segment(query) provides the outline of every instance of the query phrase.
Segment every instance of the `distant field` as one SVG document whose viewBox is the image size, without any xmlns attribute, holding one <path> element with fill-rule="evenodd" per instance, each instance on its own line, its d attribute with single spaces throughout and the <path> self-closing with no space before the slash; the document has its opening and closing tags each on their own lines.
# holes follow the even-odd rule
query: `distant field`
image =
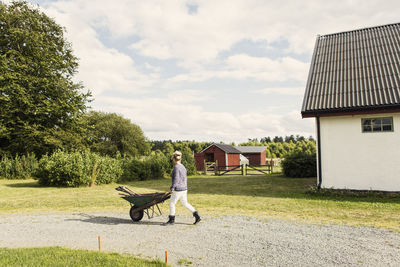
<svg viewBox="0 0 400 267">
<path fill-rule="evenodd" d="M 277 174 L 272 175 L 226 176 L 197 176 L 189 178 L 189 201 L 199 210 L 200 214 L 222 215 L 229 214 L 279 218 L 314 223 L 340 223 L 355 225 L 382 227 L 400 231 L 400 197 L 371 196 L 367 197 L 335 195 L 310 195 L 305 192 L 315 184 L 315 178 L 287 178 Z M 111 211 L 129 212 L 129 204 L 118 197 L 118 192 L 114 190 L 117 184 L 104 185 L 92 187 L 70 188 L 39 187 L 35 180 L 0 180 L 0 213 L 37 212 Z M 169 190 L 170 179 L 124 183 L 138 193 Z M 189 214 L 178 204 L 177 209 L 178 214 Z M 164 214 L 168 214 L 168 203 L 164 203 L 162 207 Z"/>
</svg>

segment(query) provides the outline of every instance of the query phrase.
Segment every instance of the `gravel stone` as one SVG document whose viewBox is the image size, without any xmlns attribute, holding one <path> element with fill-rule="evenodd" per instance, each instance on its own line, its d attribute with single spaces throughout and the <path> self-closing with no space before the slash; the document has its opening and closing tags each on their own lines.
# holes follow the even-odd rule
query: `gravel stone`
<svg viewBox="0 0 400 267">
<path fill-rule="evenodd" d="M 198 225 L 193 226 L 193 217 L 177 215 L 175 225 L 165 226 L 160 225 L 167 220 L 167 216 L 157 217 L 150 220 L 146 218 L 137 223 L 132 222 L 127 213 L 44 213 L 40 214 L 0 214 L 0 247 L 26 247 L 59 246 L 81 249 L 98 250 L 98 236 L 100 236 L 102 251 L 125 253 L 139 256 L 143 258 L 157 258 L 164 260 L 165 251 L 168 251 L 168 263 L 178 266 L 179 260 L 192 261 L 191 266 L 400 266 L 400 234 L 389 230 L 364 227 L 353 227 L 341 225 L 317 225 L 274 219 L 263 219 L 241 216 L 204 216 Z"/>
</svg>

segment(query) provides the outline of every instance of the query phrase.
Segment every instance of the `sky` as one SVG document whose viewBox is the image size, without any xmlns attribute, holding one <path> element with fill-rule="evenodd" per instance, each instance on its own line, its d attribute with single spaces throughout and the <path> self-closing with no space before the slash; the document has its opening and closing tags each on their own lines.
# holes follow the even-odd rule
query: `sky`
<svg viewBox="0 0 400 267">
<path fill-rule="evenodd" d="M 184 0 L 180 1 L 174 0 L 95 0 L 32 0 L 31 3 L 39 5 L 40 9 L 66 29 L 66 39 L 71 42 L 74 53 L 79 59 L 79 71 L 74 79 L 81 82 L 94 96 L 90 105 L 93 110 L 119 114 L 141 127 L 146 137 L 152 140 L 189 140 L 239 143 L 254 138 L 292 135 L 315 136 L 315 123 L 313 119 L 302 119 L 300 112 L 316 36 L 326 34 L 386 24 L 400 22 L 400 1 L 343 0 L 329 1 L 306 0 L 302 1 L 264 0 Z"/>
</svg>

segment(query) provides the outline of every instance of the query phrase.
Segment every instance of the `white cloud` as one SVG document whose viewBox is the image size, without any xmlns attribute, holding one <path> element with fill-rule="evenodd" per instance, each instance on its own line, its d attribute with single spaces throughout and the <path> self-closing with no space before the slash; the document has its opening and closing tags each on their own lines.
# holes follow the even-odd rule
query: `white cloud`
<svg viewBox="0 0 400 267">
<path fill-rule="evenodd" d="M 302 82 L 306 81 L 309 67 L 309 63 L 305 63 L 290 57 L 279 58 L 274 60 L 266 57 L 254 57 L 244 54 L 239 54 L 228 57 L 225 61 L 220 62 L 221 67 L 216 70 L 209 70 L 205 68 L 199 68 L 189 73 L 179 74 L 167 80 L 169 83 L 196 82 L 205 81 L 214 78 L 241 80 L 250 79 L 258 81 L 290 81 L 290 80 Z"/>
<path fill-rule="evenodd" d="M 305 87 L 306 86 L 302 86 L 300 87 L 272 87 L 266 88 L 259 90 L 255 91 L 256 93 L 268 95 L 268 94 L 272 94 L 291 95 L 304 95 Z"/>
<path fill-rule="evenodd" d="M 152 65 L 146 62 L 145 64 L 145 68 L 155 73 L 159 73 L 161 71 L 161 67 Z"/>
<path fill-rule="evenodd" d="M 103 108 L 103 111 L 123 114 L 142 127 L 146 135 L 151 139 L 159 140 L 167 139 L 178 140 L 187 139 L 217 141 L 236 142 L 242 142 L 247 140 L 247 138 L 281 135 L 300 134 L 307 136 L 313 133 L 313 119 L 302 120 L 299 111 L 294 110 L 283 114 L 276 114 L 269 112 L 275 108 L 269 107 L 262 112 L 248 111 L 236 116 L 229 112 L 211 112 L 206 110 L 197 102 L 189 97 L 185 103 L 174 94 L 170 94 L 167 98 L 160 98 L 122 99 L 123 98 L 112 97 L 101 99 Z M 197 94 L 195 91 L 191 91 L 193 96 Z"/>
<path fill-rule="evenodd" d="M 253 57 L 243 54 L 241 54 L 232 56 L 227 59 L 228 69 L 232 71 L 237 78 L 250 78 L 267 81 L 280 81 L 291 80 L 304 81 L 307 77 L 307 72 L 310 65 L 289 57 L 285 57 L 274 60 L 264 57 Z"/>
<path fill-rule="evenodd" d="M 199 90 L 177 90 L 179 91 L 174 91 L 168 94 L 168 100 L 172 100 L 170 101 L 177 104 L 183 104 L 194 103 L 205 102 L 214 96 L 214 92 L 210 92 L 204 93 L 203 91 Z"/>
<path fill-rule="evenodd" d="M 73 30 L 72 37 L 88 28 L 100 28 L 110 33 L 115 38 L 126 38 L 134 36 L 140 39 L 132 42 L 131 46 L 135 51 L 144 56 L 160 59 L 177 59 L 180 66 L 192 70 L 194 66 L 201 65 L 213 62 L 222 51 L 226 51 L 242 40 L 267 41 L 266 49 L 272 43 L 287 40 L 289 46 L 286 52 L 304 53 L 311 54 L 317 33 L 329 33 L 397 21 L 398 15 L 395 6 L 400 7 L 400 3 L 393 1 L 386 1 L 384 5 L 379 1 L 342 1 L 331 3 L 316 0 L 300 1 L 283 1 L 278 0 L 266 1 L 253 0 L 187 1 L 172 0 L 168 1 L 157 0 L 142 1 L 120 0 L 113 2 L 100 0 L 94 5 L 92 1 L 76 0 L 51 2 L 49 10 L 57 12 L 52 14 L 59 19 L 62 12 L 64 17 L 69 16 L 69 20 L 62 21 L 69 31 Z M 186 3 L 197 4 L 198 8 L 196 14 L 189 14 Z M 85 40 L 96 36 L 89 35 Z M 281 60 L 292 60 L 288 57 Z"/>
<path fill-rule="evenodd" d="M 136 49 L 140 51 L 142 55 L 159 59 L 168 59 L 172 57 L 171 49 L 169 46 L 158 43 L 155 43 L 149 40 L 142 40 L 138 42 L 131 45 L 131 48 Z"/>
<path fill-rule="evenodd" d="M 64 26 L 67 30 L 66 37 L 73 45 L 74 54 L 80 59 L 79 63 L 79 72 L 75 79 L 82 81 L 87 88 L 93 92 L 94 96 L 99 95 L 106 91 L 133 92 L 142 93 L 144 88 L 152 85 L 157 81 L 159 77 L 157 73 L 146 75 L 142 73 L 136 68 L 135 63 L 131 57 L 113 48 L 106 47 L 99 39 L 98 34 L 91 24 L 96 19 L 96 15 L 92 14 L 93 10 L 87 11 L 78 2 L 76 6 L 71 2 L 58 2 L 46 10 L 47 15 L 55 18 L 58 23 Z"/>
<path fill-rule="evenodd" d="M 51 5 L 74 14 L 81 20 L 85 20 L 93 26 L 104 27 L 116 37 L 138 36 L 140 40 L 131 46 L 143 55 L 162 59 L 175 58 L 190 65 L 194 62 L 210 62 L 222 51 L 227 50 L 234 44 L 243 39 L 258 41 L 263 40 L 271 43 L 283 40 L 288 40 L 289 46 L 288 50 L 297 53 L 308 53 L 312 50 L 316 35 L 393 22 L 397 22 L 398 18 L 397 8 L 400 4 L 396 1 L 344 1 L 329 2 L 316 0 L 300 1 L 287 1 L 273 0 L 269 1 L 249 0 L 222 0 L 218 1 L 208 0 L 196 2 L 198 8 L 196 14 L 189 14 L 185 1 L 172 0 L 168 1 L 158 0 L 144 1 L 119 0 L 114 2 L 101 0 L 94 5 L 92 1 L 78 0 L 74 1 L 60 1 Z"/>
</svg>

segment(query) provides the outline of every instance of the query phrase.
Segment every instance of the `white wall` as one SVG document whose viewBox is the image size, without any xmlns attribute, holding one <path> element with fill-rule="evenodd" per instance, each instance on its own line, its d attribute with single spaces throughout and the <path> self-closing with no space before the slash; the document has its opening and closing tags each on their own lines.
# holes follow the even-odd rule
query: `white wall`
<svg viewBox="0 0 400 267">
<path fill-rule="evenodd" d="M 369 190 L 400 191 L 400 113 L 393 114 L 357 115 L 352 116 L 320 117 L 321 143 L 321 150 L 322 188 Z M 393 117 L 393 132 L 382 132 L 362 133 L 361 122 L 361 118 L 370 118 L 372 117 Z"/>
</svg>

